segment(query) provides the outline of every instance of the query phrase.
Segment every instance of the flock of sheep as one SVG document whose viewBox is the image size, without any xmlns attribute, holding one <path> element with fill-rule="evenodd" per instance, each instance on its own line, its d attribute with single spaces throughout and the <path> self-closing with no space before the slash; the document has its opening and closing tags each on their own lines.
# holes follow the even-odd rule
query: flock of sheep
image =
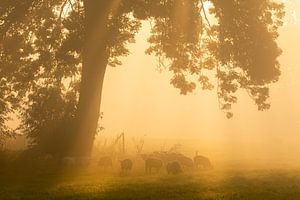
<svg viewBox="0 0 300 200">
<path fill-rule="evenodd" d="M 139 157 L 143 160 L 145 168 L 145 172 L 149 174 L 154 173 L 158 173 L 164 166 L 168 174 L 178 174 L 182 172 L 186 169 L 192 169 L 192 168 L 208 170 L 213 168 L 213 167 L 209 159 L 205 156 L 197 155 L 192 159 L 180 153 L 160 152 L 155 152 L 150 154 L 140 154 Z M 62 159 L 62 164 L 65 166 L 86 166 L 90 164 L 91 159 L 83 157 L 82 158 L 66 157 Z M 98 159 L 98 166 L 104 169 L 113 168 L 113 158 L 110 156 L 103 156 Z M 119 160 L 119 165 L 122 172 L 127 173 L 131 171 L 133 167 L 134 163 L 134 159 L 130 159 L 126 158 L 128 159 Z"/>
<path fill-rule="evenodd" d="M 177 174 L 181 173 L 185 169 L 197 168 L 208 169 L 213 169 L 212 165 L 209 159 L 206 157 L 198 155 L 192 159 L 182 154 L 178 153 L 159 152 L 155 152 L 150 154 L 142 154 L 140 155 L 144 162 L 145 168 L 145 172 L 149 174 L 153 173 L 158 173 L 164 166 L 168 174 Z M 113 167 L 113 161 L 111 157 L 107 156 L 102 156 L 98 162 L 98 166 L 104 168 L 109 168 Z M 120 160 L 120 167 L 123 172 L 130 172 L 134 164 L 133 160 L 129 159 Z"/>
</svg>

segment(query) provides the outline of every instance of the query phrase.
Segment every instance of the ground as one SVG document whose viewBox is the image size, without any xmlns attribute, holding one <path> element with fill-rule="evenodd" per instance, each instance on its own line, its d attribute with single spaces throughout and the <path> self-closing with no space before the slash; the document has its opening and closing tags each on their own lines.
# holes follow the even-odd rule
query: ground
<svg viewBox="0 0 300 200">
<path fill-rule="evenodd" d="M 146 175 L 141 172 L 133 172 L 130 174 L 122 174 L 116 171 L 112 172 L 101 172 L 93 170 L 88 170 L 78 173 L 71 170 L 59 171 L 44 171 L 42 170 L 29 173 L 19 172 L 2 172 L 0 182 L 0 199 L 3 200 L 40 200 L 57 199 L 62 200 L 66 199 L 75 200 L 95 199 L 104 200 L 170 200 L 236 200 L 300 200 L 300 170 L 218 170 L 216 169 L 212 171 L 200 172 L 187 172 L 178 176 L 168 175 L 162 172 L 158 175 Z"/>
</svg>

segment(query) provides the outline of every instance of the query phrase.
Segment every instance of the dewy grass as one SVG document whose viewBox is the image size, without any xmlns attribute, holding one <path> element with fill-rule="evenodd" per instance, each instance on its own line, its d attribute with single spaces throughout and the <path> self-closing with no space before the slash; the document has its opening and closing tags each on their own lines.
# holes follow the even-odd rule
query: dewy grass
<svg viewBox="0 0 300 200">
<path fill-rule="evenodd" d="M 141 200 L 145 199 L 162 200 L 181 200 L 185 199 L 212 200 L 216 200 L 220 199 L 225 200 L 284 200 L 289 199 L 296 200 L 300 199 L 300 171 L 269 171 L 265 170 L 257 171 L 231 171 L 229 172 L 216 170 L 211 172 L 191 172 L 176 176 L 169 176 L 163 173 L 156 175 L 143 175 L 139 174 L 123 175 L 115 173 L 106 174 L 86 172 L 79 173 L 76 177 L 65 175 L 58 178 L 59 174 L 53 174 L 49 173 L 45 174 L 26 176 L 17 176 L 7 180 L 4 176 L 0 181 L 0 199 L 6 200 L 23 199 L 35 200 L 60 199 L 75 199 L 82 200 L 86 199 L 115 200 Z"/>
</svg>

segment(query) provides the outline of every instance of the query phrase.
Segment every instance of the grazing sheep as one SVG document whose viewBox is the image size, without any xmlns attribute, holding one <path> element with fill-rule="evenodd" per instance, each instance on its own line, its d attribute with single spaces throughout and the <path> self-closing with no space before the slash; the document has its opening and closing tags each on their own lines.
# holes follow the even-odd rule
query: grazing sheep
<svg viewBox="0 0 300 200">
<path fill-rule="evenodd" d="M 107 156 L 103 156 L 105 157 L 101 157 L 98 162 L 98 166 L 104 168 L 112 167 L 112 161 L 111 157 Z"/>
<path fill-rule="evenodd" d="M 194 163 L 192 159 L 186 156 L 179 154 L 177 158 L 177 160 L 181 165 L 182 167 L 187 168 L 192 168 L 194 167 Z"/>
<path fill-rule="evenodd" d="M 177 159 L 177 155 L 176 153 L 162 152 L 154 152 L 152 156 L 151 157 L 159 158 L 159 159 L 163 161 L 164 164 L 166 164 L 170 162 L 176 161 Z"/>
<path fill-rule="evenodd" d="M 155 152 L 154 151 L 153 156 L 162 160 L 164 164 L 167 164 L 172 162 L 177 161 L 181 164 L 182 167 L 186 168 L 190 168 L 194 167 L 194 163 L 192 159 L 180 153 L 164 152 Z"/>
<path fill-rule="evenodd" d="M 163 164 L 163 163 L 160 159 L 154 158 L 146 158 L 145 161 L 145 167 L 146 173 L 150 173 L 151 174 L 152 169 L 156 169 L 157 174 L 161 168 Z"/>
<path fill-rule="evenodd" d="M 209 159 L 208 158 L 203 156 L 198 155 L 194 157 L 194 164 L 196 168 L 209 169 L 213 169 L 213 167 Z"/>
<path fill-rule="evenodd" d="M 120 163 L 121 165 L 121 169 L 123 172 L 127 172 L 131 170 L 133 165 L 133 162 L 129 159 L 124 159 L 126 160 L 121 160 Z"/>
<path fill-rule="evenodd" d="M 176 175 L 177 174 L 182 173 L 182 171 L 180 163 L 176 161 L 170 163 L 168 163 L 166 167 L 167 172 L 168 174 L 172 174 Z"/>
</svg>

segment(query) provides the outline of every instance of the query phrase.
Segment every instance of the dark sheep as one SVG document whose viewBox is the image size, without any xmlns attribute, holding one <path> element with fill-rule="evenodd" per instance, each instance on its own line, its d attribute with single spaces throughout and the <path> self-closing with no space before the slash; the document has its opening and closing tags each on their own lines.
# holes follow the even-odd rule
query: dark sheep
<svg viewBox="0 0 300 200">
<path fill-rule="evenodd" d="M 163 164 L 163 163 L 160 159 L 154 158 L 146 158 L 145 161 L 145 167 L 146 173 L 150 173 L 151 174 L 152 169 L 155 169 L 157 173 L 158 173 L 161 168 Z"/>
<path fill-rule="evenodd" d="M 181 165 L 182 166 L 185 168 L 192 168 L 194 167 L 194 163 L 192 159 L 188 157 L 181 154 L 178 154 L 177 159 L 177 160 Z"/>
<path fill-rule="evenodd" d="M 213 167 L 209 159 L 206 157 L 198 155 L 199 156 L 195 156 L 194 159 L 194 164 L 196 168 L 200 168 L 208 170 L 211 169 L 213 169 Z"/>
<path fill-rule="evenodd" d="M 133 165 L 133 162 L 129 159 L 124 159 L 126 160 L 121 160 L 120 163 L 121 165 L 121 169 L 123 172 L 127 172 L 131 170 Z"/>
<path fill-rule="evenodd" d="M 172 174 L 176 175 L 177 174 L 182 173 L 182 171 L 180 163 L 176 161 L 172 162 L 171 162 L 167 164 L 166 169 L 168 174 Z"/>
</svg>

